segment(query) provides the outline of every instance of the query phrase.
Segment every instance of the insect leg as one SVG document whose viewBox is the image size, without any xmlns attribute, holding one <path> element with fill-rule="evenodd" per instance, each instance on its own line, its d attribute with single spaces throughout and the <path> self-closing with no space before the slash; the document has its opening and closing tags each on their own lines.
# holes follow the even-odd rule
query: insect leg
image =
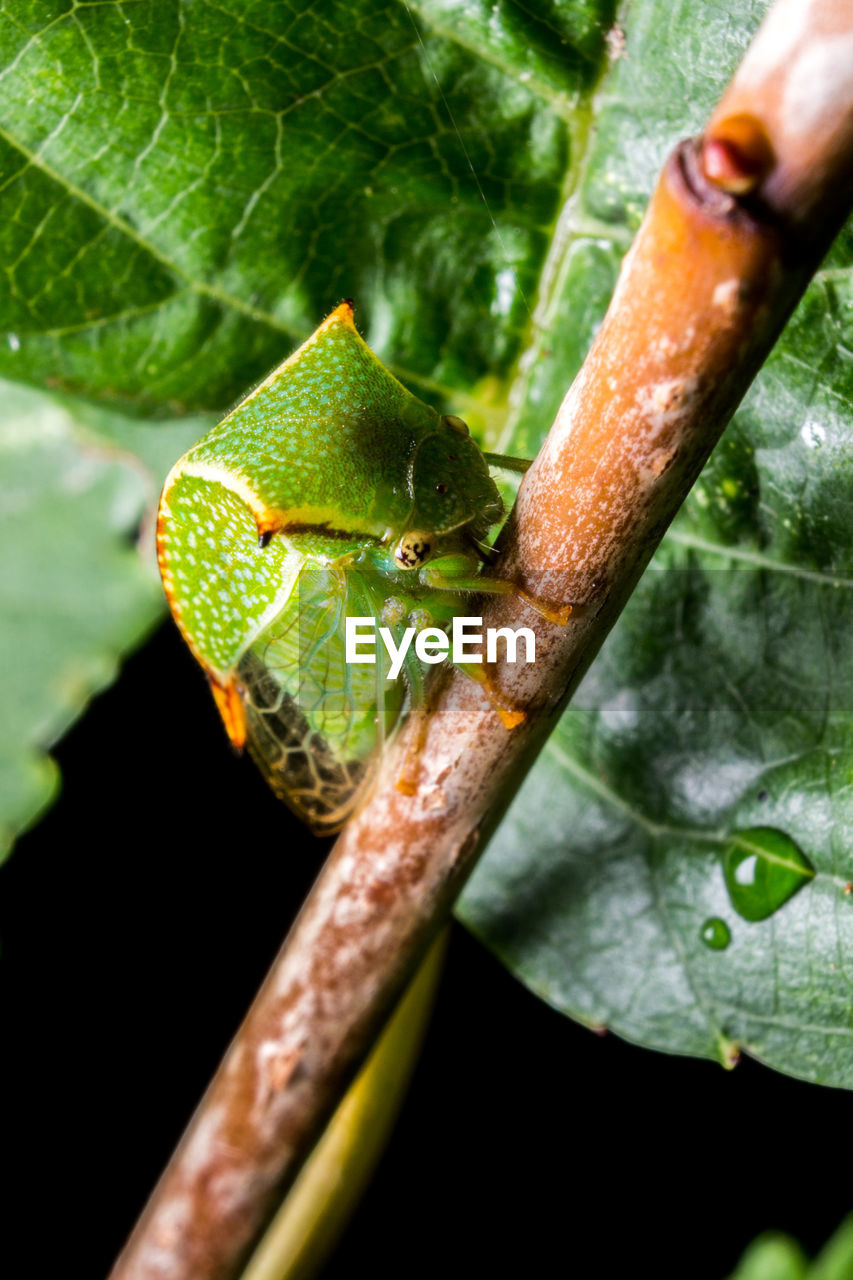
<svg viewBox="0 0 853 1280">
<path fill-rule="evenodd" d="M 471 593 L 479 591 L 482 581 L 479 577 L 446 576 L 424 570 L 421 576 L 422 580 L 430 574 L 429 582 L 434 585 L 435 594 L 430 600 L 430 609 L 433 613 L 451 618 L 459 612 L 458 606 L 451 606 L 448 598 L 452 593 L 463 591 Z M 479 663 L 457 662 L 455 666 L 477 682 L 483 689 L 505 727 L 511 730 L 525 719 L 524 711 L 508 703 L 502 696 L 490 676 L 488 667 Z M 499 581 L 498 590 L 503 594 L 515 593 L 514 585 Z"/>
<path fill-rule="evenodd" d="M 409 648 L 404 659 L 404 669 L 410 696 L 410 713 L 415 723 L 414 735 L 407 751 L 402 771 L 396 783 L 397 789 L 407 795 L 414 795 L 417 790 L 417 780 L 419 756 L 426 739 L 428 705 L 422 666 L 413 648 Z"/>
<path fill-rule="evenodd" d="M 513 456 L 484 452 L 483 456 L 490 467 L 523 474 L 529 469 L 533 461 Z"/>
<path fill-rule="evenodd" d="M 457 667 L 480 685 L 505 728 L 512 729 L 516 727 L 524 721 L 526 717 L 525 712 L 509 703 L 504 699 L 490 677 L 487 667 L 479 664 L 463 663 L 456 663 Z"/>
<path fill-rule="evenodd" d="M 429 585 L 442 590 L 463 592 L 517 596 L 550 622 L 565 626 L 572 611 L 572 605 L 566 605 L 555 608 L 533 596 L 524 589 L 510 581 L 493 577 L 444 575 L 440 571 L 427 568 L 422 571 L 421 578 Z"/>
<path fill-rule="evenodd" d="M 460 592 L 472 594 L 477 593 L 518 596 L 549 621 L 559 625 L 565 625 L 572 611 L 568 605 L 556 609 L 537 599 L 513 582 L 498 578 L 486 577 L 459 569 L 460 562 L 448 557 L 445 571 L 434 565 L 421 570 L 421 581 L 441 592 Z M 509 703 L 503 698 L 490 675 L 487 666 L 479 664 L 458 663 L 459 668 L 480 684 L 506 728 L 513 729 L 525 719 L 525 711 Z"/>
</svg>

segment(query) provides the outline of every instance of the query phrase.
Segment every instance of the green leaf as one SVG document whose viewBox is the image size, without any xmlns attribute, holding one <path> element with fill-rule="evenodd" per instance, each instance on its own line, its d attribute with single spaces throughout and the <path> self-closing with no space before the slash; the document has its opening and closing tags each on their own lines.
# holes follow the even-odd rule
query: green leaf
<svg viewBox="0 0 853 1280">
<path fill-rule="evenodd" d="M 357 299 L 359 321 L 377 352 L 429 386 L 469 390 L 482 378 L 505 374 L 517 355 L 570 159 L 569 105 L 593 85 L 604 57 L 604 29 L 613 0 L 528 8 L 511 2 L 497 19 L 491 5 L 422 4 L 423 26 L 406 4 L 325 0 L 323 6 L 163 1 L 71 7 L 65 0 L 15 1 L 0 28 L 2 123 L 0 127 L 0 248 L 12 285 L 0 302 L 0 328 L 15 339 L 0 351 L 0 374 L 120 399 L 156 412 L 189 406 L 221 410 L 272 366 L 347 294 Z"/>
<path fill-rule="evenodd" d="M 847 1217 L 812 1265 L 808 1275 L 810 1280 L 849 1280 L 853 1273 L 853 1215 Z"/>
<path fill-rule="evenodd" d="M 53 397 L 0 382 L 0 453 L 3 490 L 0 505 L 0 587 L 3 623 L 0 638 L 0 857 L 6 853 L 16 833 L 28 827 L 56 794 L 57 771 L 44 752 L 78 715 L 92 695 L 114 679 L 120 655 L 136 644 L 162 614 L 161 595 L 152 564 L 145 564 L 133 545 L 137 527 L 156 490 L 154 479 L 135 458 L 121 454 L 108 441 L 107 415 L 78 417 Z M 158 431 L 159 444 L 172 449 L 186 434 L 184 423 L 177 431 Z M 156 456 L 157 449 L 143 445 L 143 451 Z"/>
<path fill-rule="evenodd" d="M 420 0 L 414 5 L 326 0 L 320 5 L 157 0 L 72 7 L 67 0 L 6 4 L 0 30 L 0 245 L 10 287 L 0 295 L 0 374 L 99 400 L 110 410 L 75 407 L 69 470 L 84 416 L 95 439 L 137 453 L 185 409 L 221 412 L 345 296 L 353 296 L 364 336 L 414 389 L 466 415 L 497 450 L 529 455 L 538 445 L 597 328 L 663 158 L 677 138 L 699 129 L 766 9 L 761 0 L 673 5 L 669 1 L 553 0 Z M 851 232 L 835 248 L 492 846 L 461 907 L 463 916 L 531 987 L 565 1012 L 661 1049 L 733 1060 L 737 1046 L 808 1079 L 853 1085 L 849 983 L 851 850 L 851 559 Z M 799 847 L 816 874 L 766 919 L 749 923 L 734 912 L 725 888 L 721 858 L 730 836 L 769 827 Z M 94 610 L 89 561 L 124 536 L 93 503 L 81 504 L 80 567 L 59 575 L 89 626 L 84 652 L 113 652 L 137 640 L 157 609 L 132 552 L 125 548 L 120 571 L 138 603 L 125 613 Z M 21 749 L 51 741 L 82 702 L 53 693 L 67 665 L 52 618 L 31 614 L 32 642 L 9 628 L 9 651 L 45 654 L 31 685 L 50 694 L 14 730 L 17 805 L 31 815 L 48 783 Z M 40 452 L 34 495 L 59 483 L 53 459 Z M 33 572 L 51 572 L 61 553 L 49 539 Z M 150 425 L 114 414 L 115 404 L 151 419 Z"/>
<path fill-rule="evenodd" d="M 804 1280 L 810 1275 L 806 1258 L 796 1241 L 785 1235 L 773 1232 L 762 1235 L 747 1248 L 730 1280 Z"/>
<path fill-rule="evenodd" d="M 853 449 L 853 274 L 849 228 L 808 293 L 495 838 L 461 903 L 462 918 L 544 999 L 580 1020 L 663 1050 L 718 1058 L 730 1066 L 741 1050 L 805 1079 L 853 1087 L 853 1011 L 849 957 L 853 948 L 853 648 Z M 667 39 L 678 57 L 661 63 L 658 44 L 666 6 L 650 3 L 630 7 L 626 55 L 604 83 L 592 149 L 551 303 L 556 332 L 563 335 L 557 367 L 577 366 L 602 314 L 625 233 L 633 229 L 653 174 L 685 122 L 677 103 L 679 90 L 694 128 L 718 93 L 758 15 L 746 6 L 682 6 L 666 18 Z M 749 829 L 774 830 L 773 841 L 806 857 L 804 872 L 777 853 L 759 861 L 762 903 L 727 894 L 723 861 Z M 530 363 L 529 395 L 504 445 L 515 453 L 538 445 L 537 412 L 548 422 L 562 395 L 562 380 L 544 359 Z"/>
<path fill-rule="evenodd" d="M 747 1248 L 730 1280 L 849 1280 L 853 1272 L 853 1216 L 845 1220 L 814 1262 L 810 1266 L 798 1243 L 782 1233 L 769 1232 L 759 1237 Z"/>
</svg>

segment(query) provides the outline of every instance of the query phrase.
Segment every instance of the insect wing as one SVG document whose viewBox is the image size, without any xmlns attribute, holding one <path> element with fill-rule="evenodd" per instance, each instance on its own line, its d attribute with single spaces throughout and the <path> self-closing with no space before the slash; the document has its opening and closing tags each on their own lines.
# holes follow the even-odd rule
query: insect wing
<svg viewBox="0 0 853 1280">
<path fill-rule="evenodd" d="M 237 684 L 243 698 L 249 750 L 271 787 L 318 835 L 338 831 L 357 804 L 374 771 L 382 745 L 401 712 L 405 693 L 404 682 L 385 680 L 386 666 L 380 649 L 376 664 L 346 663 L 345 626 L 346 616 L 373 616 L 378 604 L 365 576 L 355 570 L 305 563 L 285 608 L 245 652 L 236 666 Z"/>
</svg>

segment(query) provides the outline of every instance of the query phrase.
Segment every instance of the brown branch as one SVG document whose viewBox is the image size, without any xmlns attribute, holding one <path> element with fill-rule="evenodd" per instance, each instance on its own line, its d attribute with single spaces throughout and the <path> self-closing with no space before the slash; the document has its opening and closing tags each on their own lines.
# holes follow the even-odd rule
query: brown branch
<svg viewBox="0 0 853 1280">
<path fill-rule="evenodd" d="M 395 786 L 411 757 L 413 728 L 406 727 L 385 760 L 374 795 L 345 830 L 114 1273 L 113 1280 L 232 1280 L 366 1053 L 396 996 L 442 922 L 498 819 L 629 596 L 649 558 L 801 294 L 850 205 L 853 99 L 851 9 L 828 0 L 782 0 L 767 20 L 701 139 L 681 144 L 667 162 L 600 332 L 522 489 L 503 539 L 501 574 L 519 577 L 534 596 L 575 605 L 567 627 L 547 623 L 516 598 L 499 598 L 484 606 L 484 626 L 531 626 L 537 634 L 537 662 L 492 672 L 504 700 L 528 712 L 519 728 L 504 729 L 480 687 L 457 673 L 448 680 L 429 723 L 414 796 Z"/>
</svg>

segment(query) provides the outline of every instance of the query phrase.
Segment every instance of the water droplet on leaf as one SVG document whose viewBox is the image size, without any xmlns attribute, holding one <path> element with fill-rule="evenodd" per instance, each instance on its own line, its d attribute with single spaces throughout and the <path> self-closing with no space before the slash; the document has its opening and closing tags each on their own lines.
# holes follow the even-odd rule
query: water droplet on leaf
<svg viewBox="0 0 853 1280">
<path fill-rule="evenodd" d="M 814 876 L 814 868 L 800 848 L 786 833 L 771 827 L 756 827 L 733 833 L 723 849 L 723 870 L 726 885 L 733 908 L 746 920 L 756 922 L 768 918 L 785 903 Z"/>
<path fill-rule="evenodd" d="M 700 938 L 708 947 L 714 950 L 723 950 L 728 947 L 731 939 L 730 929 L 724 920 L 718 917 L 711 917 L 704 922 L 700 930 Z"/>
</svg>

